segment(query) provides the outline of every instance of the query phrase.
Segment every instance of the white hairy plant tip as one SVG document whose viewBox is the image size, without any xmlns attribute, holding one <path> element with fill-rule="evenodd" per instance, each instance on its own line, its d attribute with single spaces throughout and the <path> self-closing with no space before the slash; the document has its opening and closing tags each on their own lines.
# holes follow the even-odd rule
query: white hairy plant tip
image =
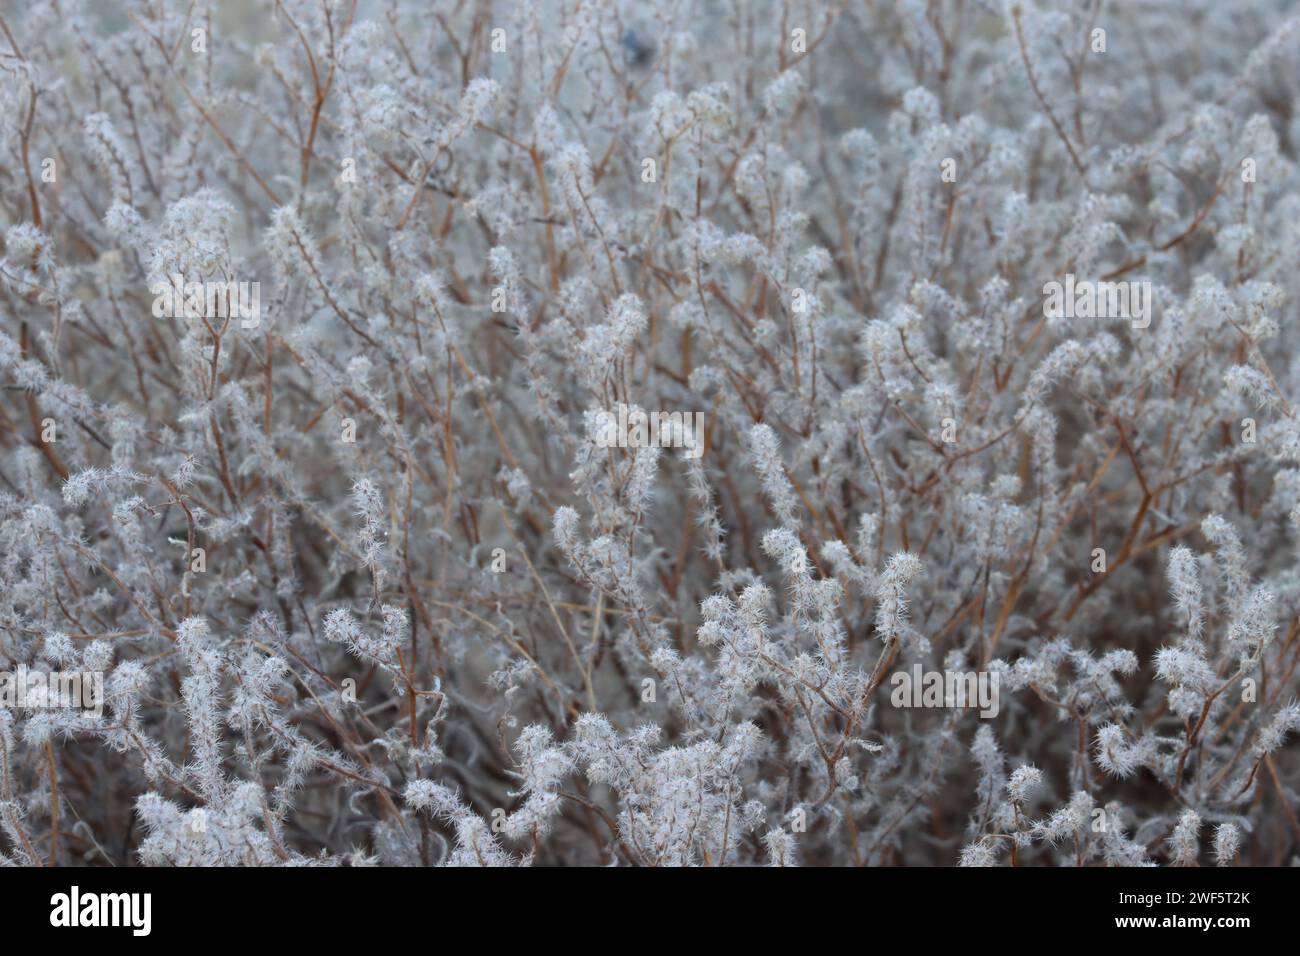
<svg viewBox="0 0 1300 956">
<path fill-rule="evenodd" d="M 1241 842 L 1241 831 L 1234 823 L 1223 823 L 1216 826 L 1213 844 L 1215 860 L 1218 866 L 1231 866 L 1239 850 Z"/>
<path fill-rule="evenodd" d="M 1188 547 L 1178 546 L 1171 550 L 1168 561 L 1168 575 L 1171 592 L 1180 621 L 1186 628 L 1189 638 L 1200 638 L 1203 624 L 1202 590 L 1199 567 L 1194 553 Z"/>
<path fill-rule="evenodd" d="M 1014 803 L 1024 803 L 1031 792 L 1042 784 L 1042 773 L 1038 768 L 1031 766 L 1021 766 L 1012 772 L 1007 784 L 1007 795 Z"/>
<path fill-rule="evenodd" d="M 923 564 L 914 554 L 904 552 L 890 556 L 877 580 L 876 587 L 877 611 L 875 630 L 878 637 L 883 641 L 897 639 L 907 631 L 909 618 L 907 591 L 908 584 L 923 571 Z"/>
<path fill-rule="evenodd" d="M 775 432 L 767 424 L 758 424 L 751 428 L 748 435 L 750 454 L 753 465 L 762 482 L 763 491 L 774 513 L 783 524 L 790 526 L 795 523 L 798 506 L 794 491 L 785 473 Z"/>
<path fill-rule="evenodd" d="M 981 839 L 962 848 L 958 865 L 964 867 L 989 867 L 998 865 L 996 846 L 992 841 Z"/>
<path fill-rule="evenodd" d="M 1201 828 L 1201 817 L 1193 810 L 1187 809 L 1178 817 L 1178 821 L 1173 833 L 1169 840 L 1169 853 L 1173 864 L 1179 866 L 1189 866 L 1196 865 L 1200 847 L 1198 834 Z"/>
</svg>

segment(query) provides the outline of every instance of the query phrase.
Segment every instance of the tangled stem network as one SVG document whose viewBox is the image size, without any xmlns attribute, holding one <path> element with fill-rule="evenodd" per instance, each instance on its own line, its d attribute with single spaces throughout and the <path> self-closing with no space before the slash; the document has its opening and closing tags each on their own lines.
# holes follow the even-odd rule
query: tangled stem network
<svg viewBox="0 0 1300 956">
<path fill-rule="evenodd" d="M 1280 865 L 1300 861 L 1297 665 L 1300 661 L 1300 328 L 1299 21 L 1282 0 L 1140 2 L 590 0 L 240 0 L 236 2 L 33 0 L 0 7 L 0 864 L 517 865 Z M 59 674 L 96 693 L 58 700 Z"/>
</svg>

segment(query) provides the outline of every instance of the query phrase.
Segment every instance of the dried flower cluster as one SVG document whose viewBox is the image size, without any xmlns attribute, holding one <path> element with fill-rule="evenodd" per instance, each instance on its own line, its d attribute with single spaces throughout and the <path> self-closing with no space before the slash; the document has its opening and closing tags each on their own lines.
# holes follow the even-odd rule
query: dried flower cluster
<svg viewBox="0 0 1300 956">
<path fill-rule="evenodd" d="M 0 671 L 96 673 L 104 685 L 98 710 L 0 700 L 0 864 L 1273 865 L 1300 861 L 1297 665 L 1300 661 L 1300 168 L 1300 21 L 1282 0 L 1110 2 L 959 0 L 244 0 L 28 0 L 0 11 Z M 891 701 L 892 676 L 910 668 L 993 680 L 996 717 L 949 700 Z"/>
</svg>

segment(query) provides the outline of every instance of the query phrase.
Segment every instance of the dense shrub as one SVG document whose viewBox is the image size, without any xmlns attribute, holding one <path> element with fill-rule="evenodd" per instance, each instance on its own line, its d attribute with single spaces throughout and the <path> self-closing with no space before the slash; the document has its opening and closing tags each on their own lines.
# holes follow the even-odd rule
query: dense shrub
<svg viewBox="0 0 1300 956">
<path fill-rule="evenodd" d="M 0 667 L 103 675 L 103 711 L 0 704 L 0 863 L 114 863 L 1206 865 L 1291 863 L 1297 857 L 1300 457 L 1299 269 L 1300 20 L 1272 0 L 1048 3 L 688 0 L 149 2 L 34 1 L 2 5 L 0 62 Z M 900 674 L 973 674 L 997 691 L 995 706 L 906 706 Z M 254 312 L 191 292 L 255 293 Z"/>
</svg>

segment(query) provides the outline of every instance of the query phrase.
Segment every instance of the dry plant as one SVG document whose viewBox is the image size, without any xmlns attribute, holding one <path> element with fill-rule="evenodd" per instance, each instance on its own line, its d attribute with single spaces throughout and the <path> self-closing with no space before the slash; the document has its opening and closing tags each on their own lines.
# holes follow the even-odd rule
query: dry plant
<svg viewBox="0 0 1300 956">
<path fill-rule="evenodd" d="M 1300 22 L 1280 0 L 1051 0 L 372 0 L 25 0 L 0 4 L 0 665 L 0 864 L 1175 865 L 1287 864 L 1299 860 L 1300 424 L 1297 413 L 1300 276 Z M 96 707 L 31 696 L 18 674 L 103 681 Z M 954 700 L 953 678 L 984 696 Z"/>
</svg>

